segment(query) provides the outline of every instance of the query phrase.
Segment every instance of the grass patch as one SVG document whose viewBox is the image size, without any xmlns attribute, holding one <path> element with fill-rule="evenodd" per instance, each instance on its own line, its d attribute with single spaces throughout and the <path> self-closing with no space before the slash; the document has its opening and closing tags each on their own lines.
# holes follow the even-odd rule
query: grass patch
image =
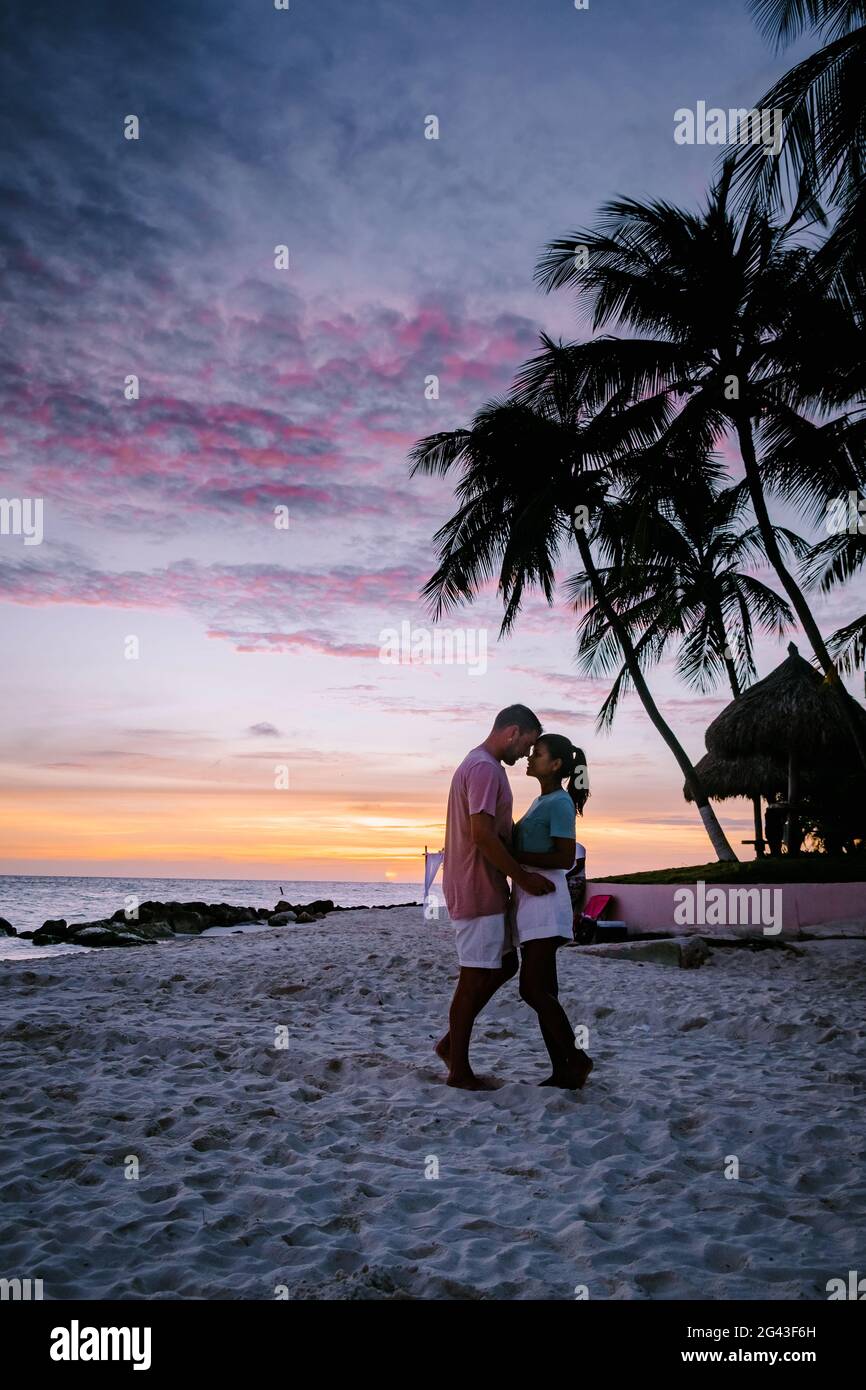
<svg viewBox="0 0 866 1390">
<path fill-rule="evenodd" d="M 866 882 L 866 855 L 832 857 L 821 854 L 804 854 L 792 857 L 753 859 L 741 862 L 713 862 L 701 865 L 640 872 L 616 876 L 594 877 L 595 882 L 630 884 L 691 884 L 701 880 L 707 883 L 743 884 Z"/>
</svg>

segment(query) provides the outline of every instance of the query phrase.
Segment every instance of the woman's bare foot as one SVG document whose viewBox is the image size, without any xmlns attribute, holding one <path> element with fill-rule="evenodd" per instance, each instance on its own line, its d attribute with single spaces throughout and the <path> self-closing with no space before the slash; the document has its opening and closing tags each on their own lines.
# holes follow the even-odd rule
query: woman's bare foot
<svg viewBox="0 0 866 1390">
<path fill-rule="evenodd" d="M 564 1074 L 568 1079 L 559 1083 L 568 1089 L 581 1089 L 585 1083 L 594 1065 L 591 1058 L 581 1051 L 574 1062 L 569 1066 Z"/>
<path fill-rule="evenodd" d="M 562 1068 L 555 1071 L 538 1085 L 567 1089 L 581 1089 L 593 1068 L 593 1061 L 585 1052 L 579 1052 L 574 1060 Z"/>
<path fill-rule="evenodd" d="M 446 1084 L 453 1087 L 475 1091 L 497 1089 L 496 1083 L 487 1078 L 477 1076 L 472 1072 L 462 1075 L 455 1075 L 449 1074 Z"/>
<path fill-rule="evenodd" d="M 434 1051 L 439 1058 L 448 1066 L 450 1062 L 450 1034 L 446 1034 L 434 1047 Z"/>
<path fill-rule="evenodd" d="M 593 1068 L 594 1064 L 591 1058 L 585 1052 L 579 1051 L 577 1065 L 580 1078 L 579 1085 L 582 1086 L 588 1077 Z"/>
</svg>

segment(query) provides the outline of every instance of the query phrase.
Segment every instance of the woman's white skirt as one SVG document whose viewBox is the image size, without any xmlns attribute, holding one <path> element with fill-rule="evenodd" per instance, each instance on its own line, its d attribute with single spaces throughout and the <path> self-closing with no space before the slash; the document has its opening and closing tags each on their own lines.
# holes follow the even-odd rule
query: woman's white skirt
<svg viewBox="0 0 866 1390">
<path fill-rule="evenodd" d="M 511 910 L 515 933 L 520 944 L 529 940 L 558 937 L 573 940 L 573 909 L 564 869 L 546 869 L 525 867 L 528 872 L 538 873 L 555 884 L 554 892 L 538 896 L 529 893 L 515 884 L 511 902 Z"/>
</svg>

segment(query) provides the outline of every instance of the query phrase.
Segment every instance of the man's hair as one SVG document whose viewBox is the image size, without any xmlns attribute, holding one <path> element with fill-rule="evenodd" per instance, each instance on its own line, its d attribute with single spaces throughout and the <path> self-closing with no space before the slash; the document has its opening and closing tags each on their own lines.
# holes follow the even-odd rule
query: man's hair
<svg viewBox="0 0 866 1390">
<path fill-rule="evenodd" d="M 513 704 L 500 711 L 495 718 L 493 726 L 494 732 L 510 726 L 517 726 L 522 733 L 533 732 L 541 733 L 542 726 L 536 715 L 527 707 L 521 704 Z"/>
</svg>

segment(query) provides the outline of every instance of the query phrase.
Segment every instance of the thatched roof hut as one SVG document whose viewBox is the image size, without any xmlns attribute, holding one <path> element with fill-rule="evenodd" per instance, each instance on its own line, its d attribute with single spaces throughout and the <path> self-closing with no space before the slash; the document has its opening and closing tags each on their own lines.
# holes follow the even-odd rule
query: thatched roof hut
<svg viewBox="0 0 866 1390">
<path fill-rule="evenodd" d="M 727 705 L 706 730 L 707 755 L 697 766 L 710 797 L 744 796 L 752 798 L 755 806 L 756 845 L 761 845 L 760 796 L 769 798 L 781 790 L 785 792 L 788 811 L 785 839 L 789 852 L 796 852 L 799 844 L 798 819 L 802 796 L 832 786 L 836 800 L 842 799 L 852 771 L 858 776 L 859 762 L 856 746 L 837 699 L 824 677 L 800 656 L 794 643 L 788 644 L 788 657 L 773 671 Z M 866 711 L 842 686 L 838 688 L 866 742 Z"/>
<path fill-rule="evenodd" d="M 766 677 L 759 681 L 726 706 L 707 729 L 705 739 L 709 753 L 726 760 L 755 756 L 782 759 L 787 763 L 792 754 L 800 765 L 819 764 L 830 757 L 846 761 L 855 756 L 853 741 L 831 690 L 822 675 L 800 656 L 795 645 L 790 643 L 788 657 Z M 866 734 L 866 710 L 844 690 L 843 695 Z"/>
<path fill-rule="evenodd" d="M 783 792 L 787 784 L 787 765 L 781 761 L 755 755 L 736 759 L 724 759 L 708 752 L 696 765 L 695 769 L 707 794 L 714 800 L 762 797 L 769 800 L 778 792 Z M 685 800 L 693 800 L 687 784 L 683 788 Z"/>
</svg>

